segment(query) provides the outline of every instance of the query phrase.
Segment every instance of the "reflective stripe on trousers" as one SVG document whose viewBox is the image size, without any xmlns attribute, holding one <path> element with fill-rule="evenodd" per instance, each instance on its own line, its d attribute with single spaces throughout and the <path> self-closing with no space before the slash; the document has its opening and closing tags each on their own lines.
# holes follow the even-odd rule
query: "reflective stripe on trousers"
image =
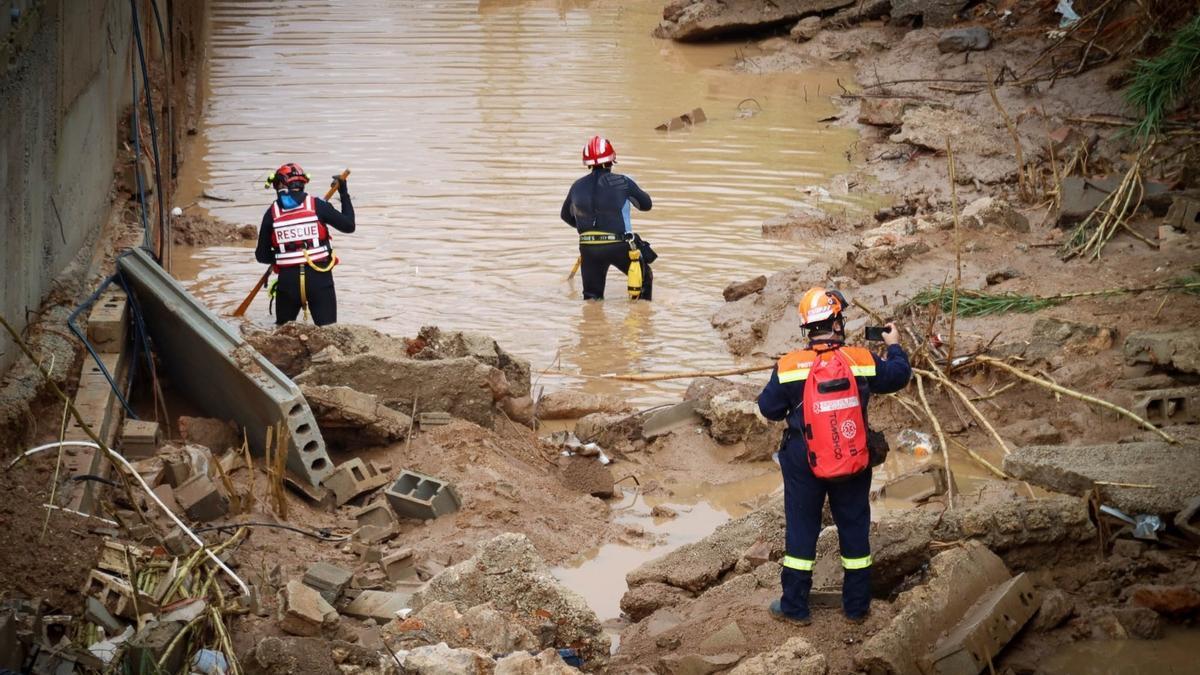
<svg viewBox="0 0 1200 675">
<path fill-rule="evenodd" d="M 816 560 L 811 560 L 785 555 L 782 561 L 782 566 L 801 571 L 812 571 Z"/>
<path fill-rule="evenodd" d="M 859 570 L 869 568 L 872 564 L 872 558 L 869 554 L 868 556 L 857 558 L 849 558 L 843 557 L 841 558 L 844 569 L 849 570 Z"/>
</svg>

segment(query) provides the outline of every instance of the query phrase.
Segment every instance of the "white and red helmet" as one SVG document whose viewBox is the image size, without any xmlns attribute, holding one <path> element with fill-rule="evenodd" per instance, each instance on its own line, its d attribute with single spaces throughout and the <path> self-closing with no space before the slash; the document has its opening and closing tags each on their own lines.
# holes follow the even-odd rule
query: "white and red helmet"
<svg viewBox="0 0 1200 675">
<path fill-rule="evenodd" d="M 603 137 L 594 135 L 584 147 L 582 153 L 583 164 L 588 167 L 610 163 L 615 163 L 616 159 L 615 149 L 609 141 Z"/>
</svg>

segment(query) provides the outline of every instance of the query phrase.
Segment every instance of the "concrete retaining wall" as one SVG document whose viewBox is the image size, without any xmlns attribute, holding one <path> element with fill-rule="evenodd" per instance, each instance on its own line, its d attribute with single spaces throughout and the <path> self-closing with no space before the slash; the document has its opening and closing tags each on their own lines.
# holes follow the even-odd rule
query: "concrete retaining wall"
<svg viewBox="0 0 1200 675">
<path fill-rule="evenodd" d="M 131 103 L 131 67 L 136 61 L 129 0 L 10 0 L 0 18 L 0 122 L 0 221 L 3 231 L 0 261 L 3 271 L 0 312 L 18 328 L 24 328 L 41 305 L 54 280 L 81 250 L 94 244 L 110 212 L 115 165 L 121 141 L 118 128 Z M 172 79 L 177 100 L 189 100 L 184 91 L 196 92 L 204 35 L 205 0 L 158 0 L 175 63 Z M 162 53 L 150 0 L 137 0 L 147 59 L 162 64 Z M 19 353 L 6 334 L 0 337 L 0 374 L 8 370 Z M 170 180 L 169 148 L 179 144 L 167 142 L 162 150 L 164 180 Z M 163 101 L 155 100 L 158 115 L 165 118 Z M 177 139 L 187 128 L 177 120 L 175 126 Z"/>
</svg>

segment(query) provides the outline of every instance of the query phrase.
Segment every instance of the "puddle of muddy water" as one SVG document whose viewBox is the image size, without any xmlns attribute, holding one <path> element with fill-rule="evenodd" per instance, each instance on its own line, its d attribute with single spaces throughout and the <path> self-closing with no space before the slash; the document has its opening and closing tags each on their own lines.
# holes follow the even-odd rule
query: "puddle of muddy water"
<svg viewBox="0 0 1200 675">
<path fill-rule="evenodd" d="M 1200 630 L 1175 627 L 1167 630 L 1163 638 L 1158 640 L 1123 640 L 1096 642 L 1090 641 L 1067 645 L 1043 664 L 1040 672 L 1046 675 L 1193 675 L 1200 671 Z"/>
<path fill-rule="evenodd" d="M 285 160 L 302 163 L 323 190 L 327 176 L 347 165 L 360 230 L 336 237 L 339 319 L 409 336 L 424 324 L 483 331 L 542 370 L 557 359 L 562 371 L 590 376 L 629 371 L 689 371 L 729 366 L 733 360 L 708 321 L 727 283 L 803 263 L 815 254 L 802 243 L 763 241 L 761 221 L 814 198 L 801 191 L 849 168 L 846 153 L 856 134 L 816 122 L 834 111 L 827 97 L 843 72 L 748 74 L 726 70 L 742 44 L 682 45 L 649 37 L 661 14 L 661 2 L 447 0 L 419 2 L 309 0 L 289 3 L 213 0 L 209 96 L 197 154 L 181 192 L 208 190 L 233 201 L 200 200 L 212 213 L 237 224 L 258 224 L 272 195 L 262 188 L 262 177 Z M 632 304 L 623 299 L 623 279 L 609 275 L 609 302 L 582 304 L 579 283 L 565 280 L 577 253 L 574 232 L 557 218 L 569 184 L 583 173 L 578 156 L 585 140 L 596 132 L 610 137 L 619 153 L 618 170 L 630 174 L 654 197 L 654 210 L 634 215 L 634 225 L 662 256 L 655 266 L 655 302 Z M 175 273 L 209 305 L 227 316 L 262 272 L 248 248 L 229 245 L 175 253 Z M 544 377 L 548 389 L 567 384 L 658 403 L 687 383 L 635 384 L 560 376 Z M 682 131 L 657 132 L 657 123 L 697 107 L 703 107 L 710 121 Z M 264 294 L 249 311 L 253 321 L 269 325 Z M 858 198 L 835 195 L 827 205 L 834 210 L 857 208 Z M 763 112 L 740 120 L 737 105 L 751 97 Z"/>
</svg>

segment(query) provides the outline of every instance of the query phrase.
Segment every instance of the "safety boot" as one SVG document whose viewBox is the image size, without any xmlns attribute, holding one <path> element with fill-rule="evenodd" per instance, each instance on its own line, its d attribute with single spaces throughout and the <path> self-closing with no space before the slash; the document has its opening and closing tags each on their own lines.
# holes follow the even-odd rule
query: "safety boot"
<svg viewBox="0 0 1200 675">
<path fill-rule="evenodd" d="M 785 614 L 782 608 L 780 599 L 776 599 L 769 605 L 769 610 L 773 617 L 780 620 L 800 626 L 807 626 L 811 624 L 811 616 L 807 614 L 803 616 L 796 616 Z"/>
</svg>

